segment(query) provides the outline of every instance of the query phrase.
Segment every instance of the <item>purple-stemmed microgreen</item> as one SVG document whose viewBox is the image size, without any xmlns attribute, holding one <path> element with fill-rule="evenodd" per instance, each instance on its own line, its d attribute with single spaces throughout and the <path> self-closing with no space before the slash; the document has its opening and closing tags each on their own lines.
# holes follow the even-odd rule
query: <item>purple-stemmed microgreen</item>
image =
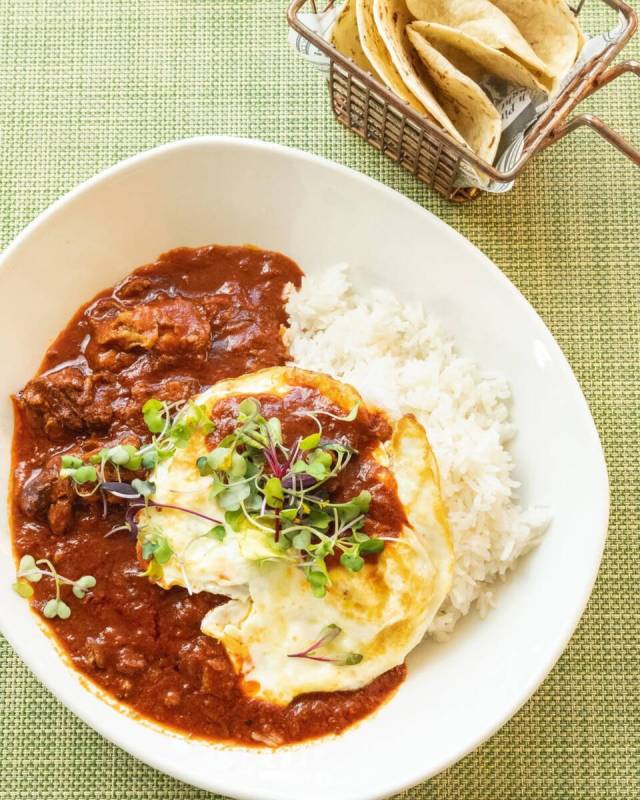
<svg viewBox="0 0 640 800">
<path fill-rule="evenodd" d="M 221 524 L 221 520 L 181 505 L 164 503 L 153 500 L 150 496 L 155 490 L 155 486 L 152 482 L 135 479 L 131 484 L 122 482 L 104 482 L 101 487 L 102 491 L 119 499 L 124 499 L 129 503 L 125 518 L 125 524 L 131 532 L 137 534 L 137 525 L 134 518 L 142 509 L 151 508 L 165 509 L 177 511 L 197 517 L 217 525 Z"/>
<path fill-rule="evenodd" d="M 330 656 L 326 655 L 318 655 L 318 650 L 328 646 L 342 633 L 342 629 L 338 626 L 334 624 L 328 624 L 320 633 L 320 638 L 304 650 L 298 653 L 288 654 L 288 658 L 295 658 L 306 659 L 321 662 L 330 663 L 341 666 L 346 666 L 355 665 L 361 662 L 364 657 L 360 654 L 351 652 L 334 654 Z"/>
</svg>

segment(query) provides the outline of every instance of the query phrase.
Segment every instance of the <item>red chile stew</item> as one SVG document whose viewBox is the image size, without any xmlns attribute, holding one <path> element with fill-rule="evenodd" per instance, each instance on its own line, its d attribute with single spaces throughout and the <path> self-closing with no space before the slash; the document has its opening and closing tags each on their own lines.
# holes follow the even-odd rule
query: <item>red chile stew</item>
<svg viewBox="0 0 640 800">
<path fill-rule="evenodd" d="M 68 480 L 59 477 L 61 453 L 87 453 L 124 441 L 138 446 L 150 437 L 139 409 L 151 396 L 169 402 L 184 401 L 220 379 L 285 363 L 288 356 L 280 331 L 286 322 L 282 291 L 289 282 L 299 286 L 302 274 L 296 264 L 282 255 L 253 248 L 212 246 L 196 249 L 176 249 L 141 268 L 79 310 L 46 353 L 40 372 L 15 398 L 14 481 L 11 500 L 14 542 L 17 554 L 51 559 L 59 573 L 74 580 L 90 573 L 97 585 L 78 600 L 65 585 L 61 595 L 73 610 L 70 618 L 45 620 L 77 669 L 139 713 L 176 729 L 209 739 L 247 744 L 294 742 L 340 731 L 370 713 L 399 685 L 405 674 L 404 665 L 388 671 L 362 690 L 299 696 L 288 707 L 276 707 L 244 696 L 222 645 L 199 631 L 204 613 L 227 599 L 205 593 L 190 595 L 182 587 L 165 591 L 141 576 L 135 541 L 126 531 L 104 536 L 123 521 L 123 507 L 111 503 L 103 519 L 102 504 L 78 497 Z M 367 523 L 370 533 L 382 530 L 403 516 L 395 493 L 365 453 L 388 433 L 383 419 L 360 413 L 357 424 L 349 426 L 351 441 L 363 453 L 341 477 L 335 496 L 348 496 L 367 488 L 374 497 Z M 316 407 L 321 401 L 311 390 L 299 389 L 280 401 L 261 396 L 262 404 L 281 418 L 286 438 L 298 432 L 290 414 L 296 407 Z M 34 585 L 33 607 L 40 611 L 52 593 L 52 580 L 46 577 Z M 235 412 L 234 402 L 217 407 L 217 434 L 223 435 Z M 327 426 L 339 433 L 339 421 Z"/>
</svg>

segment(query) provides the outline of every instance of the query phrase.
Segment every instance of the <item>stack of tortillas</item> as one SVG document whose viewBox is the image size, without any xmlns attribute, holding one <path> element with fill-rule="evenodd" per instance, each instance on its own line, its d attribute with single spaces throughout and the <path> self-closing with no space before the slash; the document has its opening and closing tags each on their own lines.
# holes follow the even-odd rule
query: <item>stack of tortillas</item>
<svg viewBox="0 0 640 800">
<path fill-rule="evenodd" d="M 493 164 L 501 133 L 501 115 L 479 83 L 489 75 L 494 75 L 512 84 L 551 94 L 574 63 L 585 41 L 577 22 L 564 0 L 399 0 L 346 0 L 332 32 L 332 42 L 337 49 L 379 80 L 419 113 L 432 120 L 486 161 Z"/>
</svg>

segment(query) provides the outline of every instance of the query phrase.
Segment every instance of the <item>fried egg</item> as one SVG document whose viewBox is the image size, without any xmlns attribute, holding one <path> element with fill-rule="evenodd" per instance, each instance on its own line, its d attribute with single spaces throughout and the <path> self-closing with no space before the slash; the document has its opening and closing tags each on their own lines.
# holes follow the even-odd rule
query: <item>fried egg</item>
<svg viewBox="0 0 640 800">
<path fill-rule="evenodd" d="M 437 465 L 423 428 L 411 414 L 393 423 L 391 438 L 375 449 L 372 457 L 393 476 L 406 520 L 375 560 L 367 561 L 360 571 L 352 572 L 339 565 L 329 568 L 330 583 L 325 597 L 316 597 L 295 558 L 274 557 L 273 536 L 247 521 L 238 532 L 227 525 L 223 540 L 211 536 L 211 518 L 224 521 L 224 513 L 210 496 L 211 478 L 201 476 L 195 462 L 208 449 L 203 432 L 196 431 L 186 445 L 158 465 L 150 479 L 155 485 L 154 501 L 167 505 L 186 505 L 204 518 L 172 509 L 148 508 L 140 514 L 140 538 L 161 534 L 168 542 L 173 553 L 153 579 L 162 587 L 182 586 L 191 592 L 210 592 L 230 599 L 207 613 L 201 624 L 202 632 L 222 642 L 247 695 L 282 706 L 303 693 L 358 689 L 401 662 L 420 641 L 451 586 L 453 563 L 451 539 L 440 491 Z M 292 368 L 272 368 L 217 383 L 194 400 L 209 416 L 219 402 L 231 396 L 285 395 L 299 386 L 312 387 L 347 414 L 362 399 L 354 389 L 325 375 Z M 327 659 L 345 652 L 361 655 L 358 663 L 342 664 L 334 660 L 318 661 L 299 656 L 330 629 L 340 633 L 321 650 Z"/>
</svg>

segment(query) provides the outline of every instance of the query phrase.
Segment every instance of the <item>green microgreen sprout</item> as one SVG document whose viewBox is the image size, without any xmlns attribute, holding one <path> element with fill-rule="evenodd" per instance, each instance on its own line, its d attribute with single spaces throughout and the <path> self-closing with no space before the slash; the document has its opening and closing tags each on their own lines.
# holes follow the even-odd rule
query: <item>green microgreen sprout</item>
<svg viewBox="0 0 640 800">
<path fill-rule="evenodd" d="M 330 624 L 320 631 L 319 639 L 303 651 L 287 655 L 291 658 L 301 658 L 328 663 L 332 663 L 341 666 L 350 666 L 358 664 L 363 660 L 363 655 L 352 652 L 339 653 L 331 656 L 326 656 L 318 655 L 318 651 L 328 646 L 342 633 L 342 629 L 338 625 Z"/>
<path fill-rule="evenodd" d="M 226 535 L 226 528 L 221 524 L 215 526 L 208 531 L 206 535 L 208 538 L 212 538 L 217 540 L 221 542 L 225 539 Z"/>
<path fill-rule="evenodd" d="M 155 485 L 153 482 L 136 478 L 131 481 L 132 488 L 136 490 L 143 498 L 149 498 L 155 491 Z"/>
<path fill-rule="evenodd" d="M 166 405 L 164 402 L 154 398 L 150 398 L 142 407 L 142 412 L 145 423 L 147 427 L 152 434 L 159 434 L 164 430 L 166 421 Z"/>
<path fill-rule="evenodd" d="M 262 489 L 265 499 L 267 507 L 282 509 L 284 498 L 284 491 L 280 478 L 274 476 L 267 479 Z"/>
<path fill-rule="evenodd" d="M 45 617 L 51 619 L 57 617 L 63 620 L 68 619 L 71 614 L 71 609 L 61 598 L 61 585 L 71 585 L 74 596 L 80 599 L 84 598 L 87 592 L 97 584 L 94 577 L 90 575 L 85 575 L 75 580 L 68 579 L 58 573 L 52 562 L 46 558 L 36 560 L 31 554 L 24 554 L 20 560 L 17 572 L 17 579 L 13 586 L 14 590 L 22 597 L 26 599 L 33 597 L 34 591 L 31 584 L 37 583 L 45 576 L 53 579 L 55 588 L 55 596 L 47 601 L 42 609 Z"/>
<path fill-rule="evenodd" d="M 315 421 L 318 430 L 296 440 L 291 447 L 284 446 L 281 425 L 277 418 L 265 419 L 258 399 L 247 397 L 238 405 L 236 430 L 223 438 L 212 451 L 197 458 L 195 466 L 201 476 L 211 477 L 210 496 L 225 513 L 225 522 L 235 531 L 244 519 L 253 527 L 273 537 L 273 558 L 294 559 L 303 570 L 314 596 L 323 598 L 332 583 L 325 559 L 337 555 L 340 565 L 352 572 L 359 572 L 364 566 L 366 556 L 378 554 L 386 547 L 382 539 L 369 537 L 362 529 L 371 503 L 371 494 L 365 491 L 343 503 L 331 503 L 326 484 L 346 467 L 355 451 L 342 441 L 323 439 L 323 427 L 318 416 L 323 414 L 339 421 L 353 421 L 357 415 L 358 403 L 342 418 L 328 411 L 303 412 Z"/>
<path fill-rule="evenodd" d="M 148 562 L 146 570 L 140 574 L 156 581 L 160 580 L 163 575 L 163 566 L 169 562 L 174 555 L 174 552 L 167 538 L 158 531 L 154 531 L 141 545 L 141 553 L 142 559 Z"/>
<path fill-rule="evenodd" d="M 154 559 L 161 565 L 165 564 L 172 558 L 173 551 L 166 537 L 158 536 L 148 540 L 143 543 L 141 548 L 142 554 L 142 558 L 147 561 Z"/>
<path fill-rule="evenodd" d="M 320 432 L 317 432 L 302 439 L 299 444 L 300 450 L 305 451 L 314 450 L 320 444 L 321 436 Z"/>
<path fill-rule="evenodd" d="M 81 459 L 75 456 L 66 454 L 61 457 L 61 465 L 60 476 L 64 478 L 71 478 L 76 486 L 97 481 L 97 472 L 94 466 L 90 465 L 85 465 Z"/>
<path fill-rule="evenodd" d="M 322 430 L 322 425 L 318 418 L 320 416 L 324 416 L 339 422 L 351 422 L 355 420 L 358 414 L 360 403 L 358 399 L 346 415 L 341 416 L 327 410 L 303 411 L 297 412 L 302 416 L 306 416 L 314 420 L 319 429 L 320 433 Z"/>
</svg>

